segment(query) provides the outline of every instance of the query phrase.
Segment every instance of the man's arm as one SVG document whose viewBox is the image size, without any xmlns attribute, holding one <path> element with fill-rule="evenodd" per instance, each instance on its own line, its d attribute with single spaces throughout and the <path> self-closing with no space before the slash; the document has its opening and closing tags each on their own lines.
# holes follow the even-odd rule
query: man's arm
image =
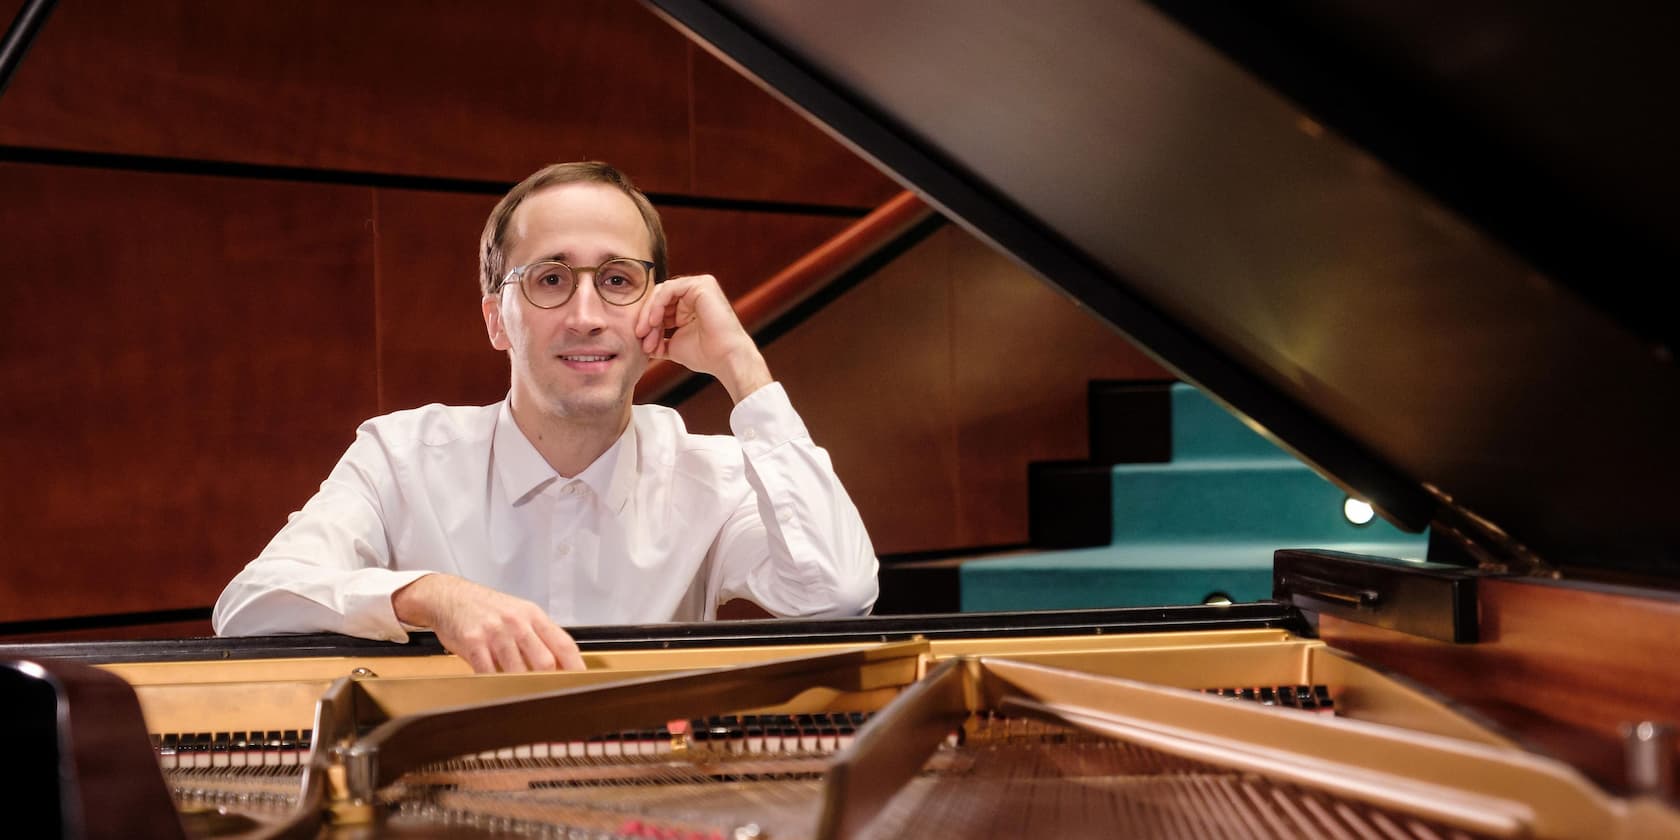
<svg viewBox="0 0 1680 840">
<path fill-rule="evenodd" d="M 753 491 L 722 529 L 714 547 L 720 601 L 742 596 L 779 615 L 855 615 L 867 613 L 877 596 L 877 560 L 858 512 L 835 474 L 826 452 L 816 446 L 779 385 L 774 383 L 760 351 L 739 322 L 714 277 L 680 277 L 656 287 L 636 323 L 645 351 L 718 378 L 736 404 L 730 422 L 745 455 L 747 478 Z"/>
<path fill-rule="evenodd" d="M 731 427 L 741 445 L 751 492 L 721 529 L 713 550 L 718 572 L 718 601 L 743 597 L 781 616 L 846 616 L 867 614 L 876 599 L 878 564 L 863 522 L 836 474 L 827 453 L 813 442 L 780 385 L 773 383 L 743 400 L 731 414 Z"/>
<path fill-rule="evenodd" d="M 392 597 L 391 602 L 397 618 L 407 625 L 432 628 L 445 648 L 464 658 L 478 673 L 565 669 L 582 671 L 586 668 L 576 643 L 533 603 L 452 575 L 431 573 L 401 588 Z"/>
<path fill-rule="evenodd" d="M 463 657 L 478 671 L 518 671 L 584 667 L 575 644 L 537 605 L 455 576 L 426 569 L 403 569 L 393 558 L 387 535 L 387 506 L 406 504 L 397 487 L 391 452 L 373 428 L 366 425 L 316 494 L 294 515 L 257 558 L 227 585 L 213 610 L 214 631 L 225 636 L 312 632 L 329 632 L 390 641 L 406 641 L 408 629 L 433 629 L 446 649 Z"/>
<path fill-rule="evenodd" d="M 380 499 L 394 496 L 394 479 L 384 448 L 373 430 L 365 426 L 316 493 L 288 521 L 263 550 L 224 588 L 211 617 L 217 634 L 227 636 L 315 632 L 330 632 L 380 640 L 406 641 L 406 632 L 391 610 L 390 595 L 427 572 L 393 570 Z"/>
</svg>

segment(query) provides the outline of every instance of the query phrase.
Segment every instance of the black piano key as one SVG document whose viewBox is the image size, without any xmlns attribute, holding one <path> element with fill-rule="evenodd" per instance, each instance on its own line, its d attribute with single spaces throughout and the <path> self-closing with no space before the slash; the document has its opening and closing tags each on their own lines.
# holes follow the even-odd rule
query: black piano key
<svg viewBox="0 0 1680 840">
<path fill-rule="evenodd" d="M 1264 705 L 1278 705 L 1273 687 L 1261 687 L 1259 690 L 1259 701 Z"/>
</svg>

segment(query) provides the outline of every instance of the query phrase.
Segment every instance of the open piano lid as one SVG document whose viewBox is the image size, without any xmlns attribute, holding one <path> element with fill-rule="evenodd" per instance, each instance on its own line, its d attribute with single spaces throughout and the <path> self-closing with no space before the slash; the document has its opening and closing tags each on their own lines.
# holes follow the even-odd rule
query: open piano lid
<svg viewBox="0 0 1680 840">
<path fill-rule="evenodd" d="M 1672 78 L 1676 21 L 1528 4 L 1346 4 L 1080 0 L 1043 4 L 934 0 L 827 3 L 780 0 L 650 0 L 672 22 L 800 109 L 973 232 L 1003 249 L 1403 528 L 1430 527 L 1483 564 L 1514 568 L 1593 567 L 1680 577 L 1680 379 L 1671 350 L 1677 319 L 1656 305 L 1677 264 L 1667 210 L 1680 188 L 1671 156 L 1680 142 L 1655 87 Z"/>
</svg>

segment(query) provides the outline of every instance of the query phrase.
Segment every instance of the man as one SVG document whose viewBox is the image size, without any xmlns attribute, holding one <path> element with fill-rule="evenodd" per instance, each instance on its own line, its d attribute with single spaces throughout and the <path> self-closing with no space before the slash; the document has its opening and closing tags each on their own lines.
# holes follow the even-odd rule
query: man
<svg viewBox="0 0 1680 840">
<path fill-rule="evenodd" d="M 600 162 L 548 166 L 512 189 L 486 222 L 481 249 L 481 308 L 491 345 L 509 354 L 512 384 L 506 401 L 486 407 L 428 406 L 369 420 L 317 493 L 222 593 L 212 619 L 219 635 L 326 631 L 402 642 L 408 629 L 426 628 L 480 672 L 584 667 L 576 645 L 557 623 L 635 623 L 714 618 L 718 604 L 743 597 L 780 616 L 855 615 L 867 612 L 876 597 L 876 558 L 858 513 L 711 275 L 666 279 L 666 243 L 657 211 L 620 172 Z M 653 358 L 666 358 L 718 378 L 733 399 L 732 437 L 690 435 L 674 410 L 631 404 L 634 385 Z"/>
</svg>

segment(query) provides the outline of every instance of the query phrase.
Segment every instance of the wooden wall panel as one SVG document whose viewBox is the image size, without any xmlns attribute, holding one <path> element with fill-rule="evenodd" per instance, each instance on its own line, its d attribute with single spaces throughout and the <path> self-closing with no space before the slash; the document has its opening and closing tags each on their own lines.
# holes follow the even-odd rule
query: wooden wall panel
<svg viewBox="0 0 1680 840">
<path fill-rule="evenodd" d="M 776 377 L 784 383 L 819 443 L 828 449 L 882 554 L 1026 542 L 1026 465 L 1033 460 L 1086 458 L 1086 382 L 1092 379 L 1162 378 L 1168 375 L 1120 336 L 985 244 L 949 226 L 764 350 Z M 726 434 L 729 398 L 715 383 L 680 407 L 692 429 Z"/>
<path fill-rule="evenodd" d="M 366 189 L 0 164 L 6 200 L 0 203 L 0 278 L 0 464 L 0 525 L 9 561 L 0 582 L 0 615 L 10 620 L 205 606 L 318 483 L 349 441 L 354 424 L 373 410 L 372 388 L 370 195 Z"/>
<path fill-rule="evenodd" d="M 894 196 L 902 188 L 811 123 L 698 46 L 692 46 L 694 88 L 694 189 L 696 193 L 754 199 L 821 201 L 875 207 Z"/>
<path fill-rule="evenodd" d="M 430 403 L 483 404 L 501 399 L 509 389 L 506 357 L 489 347 L 479 308 L 476 253 L 479 234 L 496 198 L 399 190 L 378 191 L 379 281 L 379 388 L 381 412 Z M 843 229 L 850 220 L 835 217 L 677 207 L 662 208 L 673 273 L 714 273 L 732 295 L 746 291 Z"/>
<path fill-rule="evenodd" d="M 279 6 L 258 0 L 150 0 L 128 3 L 64 3 L 52 14 L 0 109 L 0 144 L 341 170 L 512 181 L 550 161 L 607 158 L 628 172 L 648 191 L 741 198 L 872 206 L 894 192 L 887 179 L 772 98 L 719 63 L 633 0 L 506 0 L 488 4 L 463 0 L 392 4 L 304 0 Z"/>
<path fill-rule="evenodd" d="M 347 170 L 513 180 L 549 161 L 609 157 L 655 190 L 686 191 L 690 181 L 686 39 L 635 3 L 624 0 L 386 3 L 347 3 L 307 0 L 279 5 L 258 0 L 150 0 L 126 3 L 61 3 L 44 28 L 0 111 L 0 143 Z"/>
<path fill-rule="evenodd" d="M 487 404 L 504 398 L 510 385 L 507 359 L 489 345 L 479 306 L 477 247 L 484 221 L 498 197 L 380 189 L 377 194 L 378 268 L 377 328 L 380 414 L 435 402 L 460 405 Z"/>
</svg>

